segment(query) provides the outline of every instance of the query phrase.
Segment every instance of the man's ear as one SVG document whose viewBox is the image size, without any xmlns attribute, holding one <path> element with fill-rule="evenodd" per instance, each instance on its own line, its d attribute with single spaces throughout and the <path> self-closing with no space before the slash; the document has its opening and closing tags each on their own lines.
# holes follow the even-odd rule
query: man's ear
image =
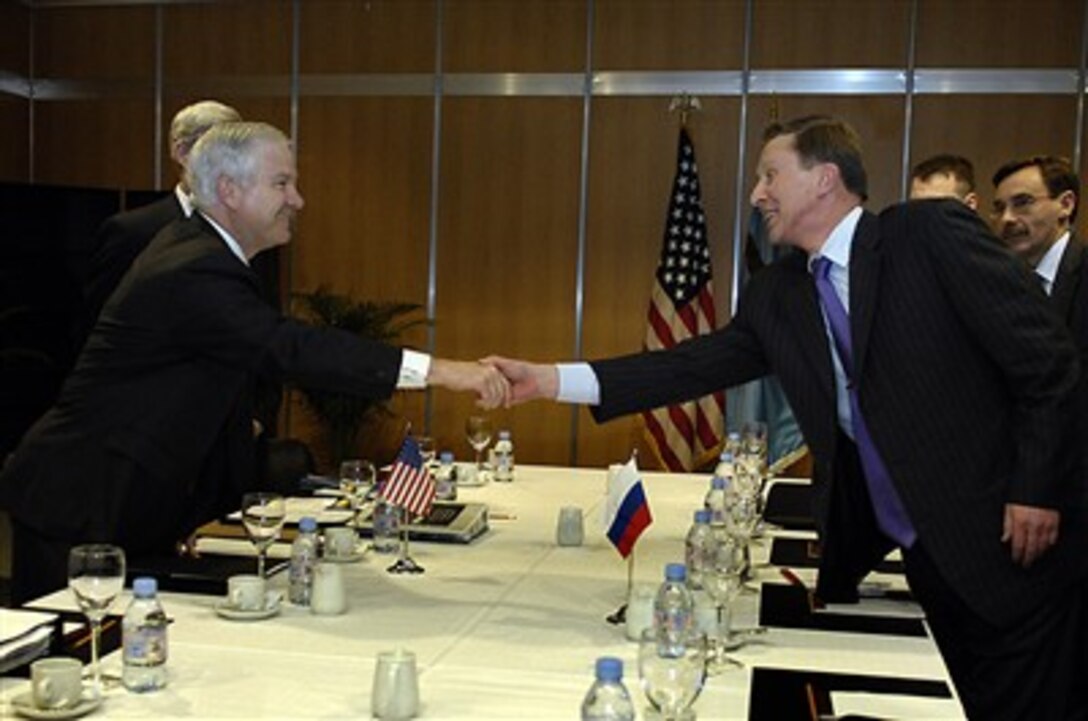
<svg viewBox="0 0 1088 721">
<path fill-rule="evenodd" d="M 842 185 L 841 178 L 841 173 L 839 168 L 835 163 L 826 162 L 820 164 L 818 178 L 818 189 L 821 196 L 833 191 L 837 187 Z"/>
<path fill-rule="evenodd" d="M 240 188 L 231 178 L 225 175 L 220 175 L 217 180 L 216 187 L 216 191 L 218 199 L 223 206 L 232 210 L 236 209 L 239 202 L 240 194 Z"/>
<path fill-rule="evenodd" d="M 972 191 L 967 193 L 962 199 L 962 202 L 973 211 L 978 212 L 980 202 L 978 194 Z"/>
<path fill-rule="evenodd" d="M 1077 195 L 1071 190 L 1065 190 L 1056 198 L 1062 210 L 1061 220 L 1068 224 L 1076 208 L 1077 202 Z"/>
</svg>

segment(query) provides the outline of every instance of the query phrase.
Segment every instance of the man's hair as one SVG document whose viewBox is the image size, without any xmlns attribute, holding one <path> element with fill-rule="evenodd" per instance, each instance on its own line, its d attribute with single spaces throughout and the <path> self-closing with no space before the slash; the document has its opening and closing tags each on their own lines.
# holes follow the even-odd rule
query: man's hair
<svg viewBox="0 0 1088 721">
<path fill-rule="evenodd" d="M 867 174 L 863 164 L 860 137 L 855 130 L 843 121 L 829 116 L 811 115 L 781 123 L 775 122 L 766 128 L 763 138 L 764 143 L 785 135 L 793 135 L 794 145 L 804 167 L 809 168 L 815 163 L 830 163 L 836 165 L 847 190 L 864 200 L 868 197 L 867 184 Z"/>
<path fill-rule="evenodd" d="M 171 148 L 186 152 L 190 151 L 197 140 L 213 126 L 225 122 L 237 122 L 242 120 L 241 115 L 234 108 L 213 100 L 203 100 L 184 107 L 173 118 L 170 129 L 170 138 Z"/>
<path fill-rule="evenodd" d="M 1037 167 L 1047 188 L 1050 198 L 1056 198 L 1065 191 L 1072 191 L 1074 198 L 1074 207 L 1069 219 L 1071 223 L 1075 221 L 1079 204 L 1080 188 L 1080 181 L 1069 160 L 1061 156 L 1039 155 L 1011 161 L 1003 165 L 994 173 L 992 181 L 995 188 L 1004 180 L 1011 175 L 1029 167 Z"/>
<path fill-rule="evenodd" d="M 953 154 L 938 154 L 920 162 L 914 166 L 911 172 L 912 180 L 924 181 L 934 175 L 940 174 L 950 176 L 958 181 L 961 197 L 975 191 L 974 167 L 968 159 L 962 156 Z"/>
<path fill-rule="evenodd" d="M 263 143 L 287 143 L 288 139 L 280 130 L 268 124 L 259 122 L 229 122 L 218 124 L 209 129 L 195 144 L 189 159 L 187 174 L 187 182 L 193 193 L 197 207 L 208 208 L 219 204 L 217 186 L 220 178 L 227 177 L 246 188 L 254 182 L 259 150 Z"/>
</svg>

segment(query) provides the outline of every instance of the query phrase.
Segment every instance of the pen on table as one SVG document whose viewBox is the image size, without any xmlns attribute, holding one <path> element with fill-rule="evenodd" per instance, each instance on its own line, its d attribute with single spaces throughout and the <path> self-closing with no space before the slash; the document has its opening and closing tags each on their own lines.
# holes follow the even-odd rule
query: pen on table
<svg viewBox="0 0 1088 721">
<path fill-rule="evenodd" d="M 488 515 L 490 519 L 495 520 L 517 520 L 517 515 L 512 513 L 500 512 L 490 512 Z"/>
</svg>

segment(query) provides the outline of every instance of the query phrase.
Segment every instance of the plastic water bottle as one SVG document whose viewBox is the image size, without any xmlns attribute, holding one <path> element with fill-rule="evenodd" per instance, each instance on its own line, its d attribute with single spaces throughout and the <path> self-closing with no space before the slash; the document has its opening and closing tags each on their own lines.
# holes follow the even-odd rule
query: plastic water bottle
<svg viewBox="0 0 1088 721">
<path fill-rule="evenodd" d="M 514 480 L 514 449 L 509 430 L 500 430 L 494 449 L 494 481 L 499 482 L 510 482 Z"/>
<path fill-rule="evenodd" d="M 400 512 L 398 507 L 386 502 L 384 496 L 379 495 L 376 501 L 372 518 L 373 548 L 378 554 L 396 554 L 399 548 Z"/>
<path fill-rule="evenodd" d="M 634 721 L 636 717 L 633 702 L 622 680 L 623 670 L 623 663 L 621 659 L 613 657 L 601 657 L 596 661 L 595 670 L 596 679 L 586 695 L 581 706 L 581 721 Z"/>
<path fill-rule="evenodd" d="M 715 535 L 709 524 L 710 513 L 705 509 L 701 509 L 694 512 L 694 522 L 685 538 L 685 560 L 688 576 L 687 581 L 688 587 L 694 591 L 704 589 L 704 576 L 710 563 L 711 555 L 714 551 L 715 545 Z"/>
<path fill-rule="evenodd" d="M 449 501 L 456 500 L 457 496 L 457 490 L 456 477 L 457 471 L 454 465 L 454 460 L 453 453 L 449 451 L 443 451 L 440 455 L 440 461 L 439 466 L 435 473 L 436 499 Z"/>
<path fill-rule="evenodd" d="M 658 590 L 654 604 L 654 626 L 660 645 L 678 654 L 682 653 L 687 641 L 687 637 L 694 627 L 694 602 L 692 594 L 686 584 L 686 567 L 678 562 L 665 565 L 665 580 Z"/>
<path fill-rule="evenodd" d="M 167 682 L 166 664 L 168 655 L 167 634 L 167 618 L 157 596 L 157 583 L 154 577 L 139 577 L 133 581 L 133 599 L 123 616 L 122 627 L 123 661 L 122 682 L 128 690 L 136 692 L 152 691 L 164 687 Z"/>
<path fill-rule="evenodd" d="M 300 532 L 292 543 L 288 575 L 289 579 L 288 597 L 291 603 L 302 606 L 310 606 L 313 583 L 313 569 L 317 562 L 318 550 L 317 525 L 315 518 L 306 516 L 300 519 L 298 527 Z"/>
<path fill-rule="evenodd" d="M 727 493 L 732 480 L 732 455 L 724 453 L 717 469 L 712 479 L 710 487 L 704 499 L 704 507 L 709 513 L 709 524 L 716 533 L 724 532 L 727 521 Z"/>
</svg>

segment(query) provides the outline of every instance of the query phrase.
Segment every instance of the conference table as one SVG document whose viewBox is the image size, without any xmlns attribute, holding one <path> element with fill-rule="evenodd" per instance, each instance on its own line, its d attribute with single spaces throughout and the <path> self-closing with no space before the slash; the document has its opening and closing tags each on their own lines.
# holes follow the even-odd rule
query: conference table
<svg viewBox="0 0 1088 721">
<path fill-rule="evenodd" d="M 219 597 L 166 592 L 160 598 L 173 623 L 169 628 L 169 686 L 157 692 L 137 695 L 113 687 L 91 718 L 260 718 L 325 719 L 369 718 L 372 676 L 378 652 L 401 648 L 415 653 L 419 669 L 420 719 L 575 719 L 599 655 L 615 655 L 624 660 L 626 682 L 642 715 L 646 703 L 638 685 L 637 644 L 626 640 L 623 629 L 604 620 L 626 600 L 628 566 L 604 536 L 601 519 L 607 471 L 519 465 L 514 483 L 460 489 L 460 500 L 487 503 L 491 530 L 468 545 L 412 542 L 412 555 L 426 570 L 417 576 L 386 573 L 391 557 L 368 553 L 357 563 L 343 565 L 350 609 L 340 616 L 318 616 L 286 602 L 280 614 L 262 621 L 227 621 L 213 612 Z M 699 719 L 760 719 L 759 709 L 748 709 L 753 676 L 764 670 L 782 669 L 948 682 L 947 672 L 929 635 L 914 637 L 771 627 L 753 642 L 730 654 L 744 665 L 709 677 L 694 707 Z M 654 521 L 635 546 L 634 583 L 657 587 L 665 563 L 683 560 L 683 540 L 709 483 L 705 475 L 642 473 Z M 555 542 L 557 514 L 564 505 L 583 508 L 586 531 L 582 546 L 562 547 Z M 963 718 L 955 697 L 921 700 L 901 714 L 911 717 Z M 754 626 L 758 620 L 759 593 L 745 593 L 739 597 L 733 619 L 736 626 Z M 759 583 L 788 584 L 779 569 L 765 565 L 767 540 L 753 549 Z M 0 717 L 11 712 L 11 697 L 27 689 L 25 679 L 0 679 Z M 68 591 L 59 591 L 30 605 L 39 608 L 75 608 Z M 103 658 L 104 671 L 120 672 L 119 651 Z M 813 583 L 811 570 L 794 569 L 793 578 Z M 272 578 L 272 586 L 287 589 L 285 572 Z M 129 601 L 127 590 L 111 610 L 121 612 Z"/>
</svg>

